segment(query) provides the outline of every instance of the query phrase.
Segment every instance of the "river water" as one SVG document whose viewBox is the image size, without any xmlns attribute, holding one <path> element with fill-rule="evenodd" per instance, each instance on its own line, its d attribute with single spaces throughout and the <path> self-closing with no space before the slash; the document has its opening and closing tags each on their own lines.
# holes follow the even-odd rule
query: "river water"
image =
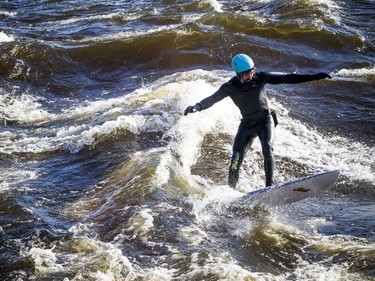
<svg viewBox="0 0 375 281">
<path fill-rule="evenodd" d="M 0 280 L 334 280 L 375 280 L 375 168 L 374 163 L 375 109 L 375 2 L 371 0 L 279 0 L 227 1 L 205 0 L 191 1 L 71 0 L 9 1 L 0 2 Z M 231 56 L 245 52 L 253 58 L 258 71 L 305 73 L 329 72 L 333 79 L 294 85 L 268 86 L 269 99 L 279 116 L 275 142 L 276 183 L 324 171 L 340 169 L 341 175 L 336 185 L 320 196 L 281 207 L 234 210 L 227 206 L 242 194 L 262 187 L 264 182 L 260 143 L 256 141 L 245 159 L 237 190 L 227 187 L 226 180 L 232 144 L 240 119 L 238 110 L 228 98 L 202 112 L 183 116 L 183 109 L 210 95 L 233 75 L 230 66 Z"/>
</svg>

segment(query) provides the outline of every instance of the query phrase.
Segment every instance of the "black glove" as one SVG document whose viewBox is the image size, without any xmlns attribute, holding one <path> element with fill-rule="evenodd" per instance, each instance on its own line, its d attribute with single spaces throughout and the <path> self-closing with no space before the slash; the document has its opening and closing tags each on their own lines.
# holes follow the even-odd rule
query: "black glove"
<svg viewBox="0 0 375 281">
<path fill-rule="evenodd" d="M 188 113 L 193 113 L 197 111 L 201 111 L 202 109 L 202 105 L 199 103 L 197 103 L 197 104 L 193 106 L 189 106 L 185 109 L 184 113 L 185 117 Z"/>
<path fill-rule="evenodd" d="M 327 79 L 332 79 L 332 76 L 328 75 L 330 74 L 325 73 L 321 72 L 323 73 L 319 73 L 316 75 L 318 80 L 320 79 L 324 79 L 329 78 Z"/>
</svg>

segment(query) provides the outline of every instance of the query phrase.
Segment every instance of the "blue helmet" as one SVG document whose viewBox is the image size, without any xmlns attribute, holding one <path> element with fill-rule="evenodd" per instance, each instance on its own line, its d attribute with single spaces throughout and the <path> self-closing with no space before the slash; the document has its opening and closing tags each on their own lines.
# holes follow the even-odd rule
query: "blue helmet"
<svg viewBox="0 0 375 281">
<path fill-rule="evenodd" d="M 241 73 L 243 72 L 251 69 L 254 68 L 254 63 L 253 61 L 248 55 L 244 54 L 238 54 L 232 58 L 232 62 L 231 63 L 233 70 L 237 73 Z"/>
</svg>

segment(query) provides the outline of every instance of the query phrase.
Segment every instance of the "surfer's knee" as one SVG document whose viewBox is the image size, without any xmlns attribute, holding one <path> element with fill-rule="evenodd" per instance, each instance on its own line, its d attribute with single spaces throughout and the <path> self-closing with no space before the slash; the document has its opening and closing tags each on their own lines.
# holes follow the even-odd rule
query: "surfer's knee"
<svg viewBox="0 0 375 281">
<path fill-rule="evenodd" d="M 266 143 L 262 143 L 262 151 L 264 158 L 273 158 L 273 147 L 271 143 L 269 142 L 264 142 Z"/>
</svg>

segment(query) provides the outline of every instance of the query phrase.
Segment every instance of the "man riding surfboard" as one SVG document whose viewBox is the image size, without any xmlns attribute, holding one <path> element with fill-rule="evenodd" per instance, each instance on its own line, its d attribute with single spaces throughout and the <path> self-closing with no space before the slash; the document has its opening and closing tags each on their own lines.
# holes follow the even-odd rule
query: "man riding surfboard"
<svg viewBox="0 0 375 281">
<path fill-rule="evenodd" d="M 255 138 L 259 137 L 262 148 L 266 181 L 266 186 L 271 186 L 273 183 L 273 176 L 275 163 L 273 152 L 273 148 L 274 128 L 277 124 L 276 116 L 269 107 L 269 103 L 265 88 L 265 84 L 294 84 L 323 79 L 332 78 L 329 74 L 325 73 L 311 74 L 276 74 L 265 72 L 256 72 L 253 60 L 247 54 L 238 54 L 232 58 L 231 67 L 237 74 L 227 82 L 221 85 L 219 89 L 210 96 L 202 100 L 193 106 L 189 106 L 185 109 L 184 114 L 185 115 L 206 109 L 225 98 L 230 97 L 235 104 L 240 110 L 242 117 L 233 145 L 233 152 L 229 168 L 228 185 L 235 189 L 239 176 L 239 171 L 243 161 L 244 156 L 252 144 Z"/>
</svg>

